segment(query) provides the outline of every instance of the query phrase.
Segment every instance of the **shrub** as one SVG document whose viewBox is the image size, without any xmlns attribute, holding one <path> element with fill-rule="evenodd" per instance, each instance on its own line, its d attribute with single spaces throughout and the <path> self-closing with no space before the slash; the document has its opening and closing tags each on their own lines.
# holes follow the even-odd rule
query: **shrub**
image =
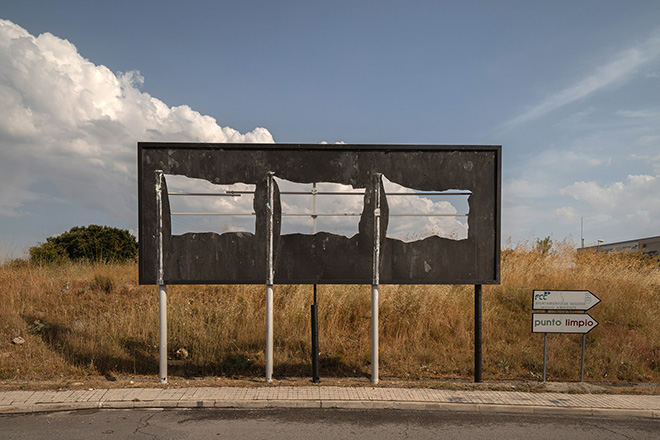
<svg viewBox="0 0 660 440">
<path fill-rule="evenodd" d="M 122 262 L 136 259 L 138 249 L 135 237 L 126 230 L 106 226 L 90 225 L 85 227 L 74 227 L 70 230 L 60 235 L 47 238 L 46 242 L 30 248 L 30 262 L 35 263 L 59 263 L 67 260 L 78 261 L 85 260 L 99 262 Z"/>
<path fill-rule="evenodd" d="M 540 255 L 544 256 L 548 255 L 551 251 L 553 245 L 553 241 L 550 236 L 548 236 L 543 239 L 537 238 L 536 243 L 536 250 Z"/>
<path fill-rule="evenodd" d="M 30 259 L 31 263 L 62 263 L 68 259 L 65 249 L 61 246 L 51 241 L 52 237 L 49 237 L 46 242 L 29 249 Z"/>
<path fill-rule="evenodd" d="M 111 293 L 114 288 L 114 282 L 112 278 L 106 275 L 96 274 L 92 284 L 95 289 L 107 293 Z"/>
</svg>

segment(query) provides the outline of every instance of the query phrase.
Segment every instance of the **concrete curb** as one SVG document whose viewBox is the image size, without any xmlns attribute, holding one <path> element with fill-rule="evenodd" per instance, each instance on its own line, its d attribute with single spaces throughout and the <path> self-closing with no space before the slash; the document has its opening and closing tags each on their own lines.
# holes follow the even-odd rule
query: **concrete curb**
<svg viewBox="0 0 660 440">
<path fill-rule="evenodd" d="M 262 400 L 205 400 L 180 400 L 120 401 L 38 403 L 28 405 L 0 406 L 0 414 L 19 414 L 108 409 L 117 410 L 144 409 L 207 409 L 212 408 L 235 409 L 298 408 L 361 409 L 406 410 L 474 412 L 488 414 L 506 413 L 523 414 L 581 416 L 610 417 L 660 418 L 660 410 L 643 409 L 594 408 L 527 405 L 483 404 L 465 403 L 365 400 L 324 400 L 312 399 Z"/>
</svg>

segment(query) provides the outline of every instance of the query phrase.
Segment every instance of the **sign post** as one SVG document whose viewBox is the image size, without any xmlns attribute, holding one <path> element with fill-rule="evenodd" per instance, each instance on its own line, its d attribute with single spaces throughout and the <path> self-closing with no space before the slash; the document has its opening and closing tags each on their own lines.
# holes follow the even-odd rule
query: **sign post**
<svg viewBox="0 0 660 440">
<path fill-rule="evenodd" d="M 598 325 L 597 321 L 587 313 L 548 313 L 548 311 L 580 311 L 585 312 L 600 302 L 599 298 L 587 290 L 582 291 L 564 290 L 533 290 L 533 310 L 544 310 L 546 313 L 532 313 L 532 333 L 544 333 L 544 355 L 543 382 L 546 382 L 547 358 L 547 333 L 582 334 L 581 382 L 584 381 L 585 347 L 586 343 L 586 334 Z"/>
<path fill-rule="evenodd" d="M 474 320 L 475 318 L 475 339 L 474 343 L 475 359 L 474 372 L 475 383 L 482 383 L 482 285 L 479 284 L 475 286 L 475 299 L 474 303 L 475 311 Z"/>
</svg>

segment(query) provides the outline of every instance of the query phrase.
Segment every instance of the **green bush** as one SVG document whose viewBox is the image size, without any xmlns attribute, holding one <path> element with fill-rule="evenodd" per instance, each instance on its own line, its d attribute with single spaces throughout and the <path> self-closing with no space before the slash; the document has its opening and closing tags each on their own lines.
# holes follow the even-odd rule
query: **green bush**
<svg viewBox="0 0 660 440">
<path fill-rule="evenodd" d="M 137 257 L 138 247 L 135 237 L 126 230 L 106 226 L 91 225 L 84 227 L 74 227 L 70 230 L 60 235 L 47 238 L 46 242 L 29 249 L 30 261 L 37 264 L 44 263 L 60 263 L 67 260 L 76 261 L 84 260 L 98 262 L 121 262 L 133 260 Z"/>
<path fill-rule="evenodd" d="M 53 237 L 49 237 L 46 242 L 29 249 L 30 259 L 31 263 L 61 263 L 68 260 L 68 257 L 64 248 L 52 241 Z"/>
</svg>

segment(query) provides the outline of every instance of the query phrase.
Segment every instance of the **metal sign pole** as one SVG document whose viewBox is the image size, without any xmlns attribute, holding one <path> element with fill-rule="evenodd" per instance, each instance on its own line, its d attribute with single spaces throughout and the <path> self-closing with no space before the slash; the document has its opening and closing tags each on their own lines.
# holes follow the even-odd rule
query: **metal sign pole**
<svg viewBox="0 0 660 440">
<path fill-rule="evenodd" d="M 544 337 L 543 366 L 543 382 L 546 382 L 547 359 L 547 333 L 544 333 Z"/>
<path fill-rule="evenodd" d="M 585 353 L 586 337 L 586 333 L 584 333 L 582 339 L 582 347 L 581 368 L 581 382 L 584 382 L 585 359 Z"/>
<path fill-rule="evenodd" d="M 379 289 L 380 232 L 381 227 L 380 210 L 380 194 L 381 174 L 376 174 L 374 179 L 375 183 L 374 192 L 375 196 L 374 207 L 374 243 L 372 263 L 373 265 L 373 276 L 371 293 L 372 333 L 371 337 L 372 353 L 371 359 L 372 367 L 371 383 L 375 385 L 379 382 L 379 336 L 378 332 L 379 320 L 378 311 Z"/>
<path fill-rule="evenodd" d="M 319 370 L 319 354 L 318 331 L 318 319 L 317 296 L 317 286 L 315 283 L 313 286 L 313 296 L 314 302 L 311 308 L 311 320 L 312 342 L 312 379 L 313 383 L 320 383 Z"/>
<path fill-rule="evenodd" d="M 273 322 L 273 285 L 274 279 L 273 256 L 273 218 L 274 214 L 273 210 L 274 200 L 273 173 L 269 171 L 267 180 L 268 196 L 268 214 L 267 221 L 268 225 L 267 252 L 267 280 L 266 303 L 266 382 L 271 384 L 273 372 L 273 343 L 274 339 Z"/>
<path fill-rule="evenodd" d="M 319 355 L 318 332 L 318 317 L 317 294 L 317 285 L 313 284 L 313 304 L 311 308 L 312 353 L 312 379 L 313 383 L 320 383 L 319 370 Z M 313 207 L 312 212 L 313 234 L 317 234 L 317 203 L 316 199 L 317 193 L 317 185 L 315 181 L 312 185 L 312 189 Z"/>
<path fill-rule="evenodd" d="M 371 361 L 372 365 L 371 380 L 372 385 L 378 384 L 379 380 L 379 362 L 378 349 L 379 345 L 378 324 L 378 311 L 379 289 L 378 285 L 372 285 L 371 294 L 372 324 L 372 331 L 371 338 L 372 352 Z"/>
<path fill-rule="evenodd" d="M 159 287 L 159 383 L 167 383 L 167 299 L 166 286 L 164 282 L 164 260 L 163 237 L 163 187 L 164 175 L 162 170 L 156 170 L 156 202 L 158 238 L 157 257 L 158 262 L 157 283 Z"/>
<path fill-rule="evenodd" d="M 544 333 L 544 351 L 543 372 L 543 380 L 544 384 L 546 382 L 547 374 L 547 340 L 548 332 Z M 548 312 L 546 309 L 545 313 L 547 314 Z"/>
<path fill-rule="evenodd" d="M 475 338 L 474 342 L 475 358 L 475 379 L 474 377 L 475 383 L 482 383 L 482 285 L 475 285 Z"/>
<path fill-rule="evenodd" d="M 167 383 L 168 380 L 167 375 L 167 300 L 166 285 L 159 285 L 159 383 Z"/>
<path fill-rule="evenodd" d="M 266 299 L 266 383 L 272 383 L 273 369 L 273 293 L 273 285 L 268 283 L 266 294 L 267 298 Z"/>
</svg>

